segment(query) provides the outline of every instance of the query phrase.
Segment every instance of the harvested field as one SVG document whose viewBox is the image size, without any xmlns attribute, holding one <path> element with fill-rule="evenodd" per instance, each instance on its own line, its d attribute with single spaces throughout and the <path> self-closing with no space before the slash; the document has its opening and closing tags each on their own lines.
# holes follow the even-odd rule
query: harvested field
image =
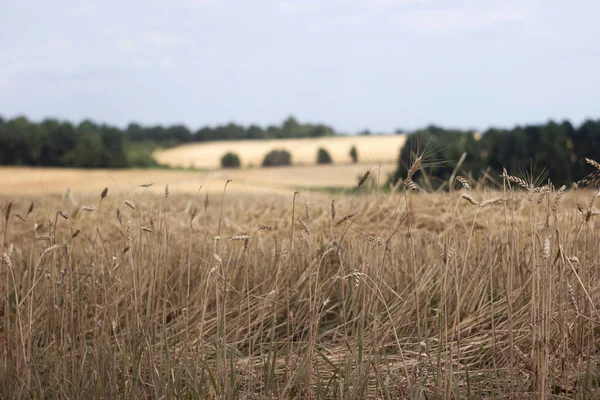
<svg viewBox="0 0 600 400">
<path fill-rule="evenodd" d="M 229 187 L 233 192 L 260 193 L 287 192 L 291 188 L 296 188 L 320 190 L 330 188 L 355 188 L 359 177 L 370 167 L 363 164 L 348 164 L 346 165 L 321 165 L 219 170 L 202 171 L 158 170 L 138 170 L 134 169 L 120 170 L 97 169 L 95 170 L 60 168 L 0 167 L 0 194 L 9 195 L 38 195 L 62 193 L 67 188 L 72 188 L 76 193 L 81 194 L 97 191 L 98 187 L 110 187 L 115 191 L 129 191 L 139 185 L 146 183 L 154 183 L 157 187 L 169 184 L 172 191 L 180 193 L 196 193 L 200 186 L 220 190 L 223 180 L 233 179 L 234 183 Z M 381 164 L 381 183 L 385 184 L 388 175 L 394 171 L 395 165 L 390 163 Z"/>
</svg>

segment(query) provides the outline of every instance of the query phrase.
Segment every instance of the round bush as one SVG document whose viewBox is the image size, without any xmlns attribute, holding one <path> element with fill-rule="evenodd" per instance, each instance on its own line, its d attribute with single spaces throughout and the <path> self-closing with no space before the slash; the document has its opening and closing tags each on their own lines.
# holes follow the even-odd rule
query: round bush
<svg viewBox="0 0 600 400">
<path fill-rule="evenodd" d="M 288 151 L 284 150 L 273 150 L 267 154 L 262 162 L 262 166 L 265 167 L 285 165 L 291 165 L 291 155 Z"/>
<path fill-rule="evenodd" d="M 320 164 L 328 164 L 332 163 L 332 159 L 328 151 L 323 148 L 319 148 L 317 155 L 317 163 Z"/>
<path fill-rule="evenodd" d="M 222 156 L 221 161 L 221 166 L 224 168 L 239 168 L 241 164 L 239 156 L 235 153 L 231 152 L 228 152 Z"/>
</svg>

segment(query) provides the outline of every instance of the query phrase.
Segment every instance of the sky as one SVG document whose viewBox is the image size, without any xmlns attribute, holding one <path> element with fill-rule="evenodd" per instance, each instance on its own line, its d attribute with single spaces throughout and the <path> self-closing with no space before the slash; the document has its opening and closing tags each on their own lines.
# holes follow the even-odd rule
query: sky
<svg viewBox="0 0 600 400">
<path fill-rule="evenodd" d="M 447 127 L 481 129 L 568 119 L 577 125 L 587 118 L 600 118 L 600 23 L 600 3 L 596 0 L 563 1 L 551 0 L 228 0 L 52 0 L 5 0 L 0 8 L 0 113 L 4 118 L 24 115 L 34 120 L 50 117 L 78 122 L 86 118 L 123 127 L 134 121 L 144 125 L 184 123 L 191 129 L 230 122 L 265 125 L 279 123 L 291 114 L 302 122 L 325 122 L 343 133 L 353 133 L 367 128 L 374 132 L 414 129 L 432 123 Z"/>
</svg>

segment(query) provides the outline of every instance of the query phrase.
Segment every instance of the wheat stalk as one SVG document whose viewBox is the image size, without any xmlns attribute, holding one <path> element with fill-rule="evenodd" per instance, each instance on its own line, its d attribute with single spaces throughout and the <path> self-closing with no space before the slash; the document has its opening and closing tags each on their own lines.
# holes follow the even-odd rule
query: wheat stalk
<svg viewBox="0 0 600 400">
<path fill-rule="evenodd" d="M 504 202 L 508 199 L 504 198 L 492 198 L 494 199 L 489 199 L 484 201 L 481 203 L 481 207 L 483 208 L 494 205 L 500 203 Z"/>
<path fill-rule="evenodd" d="M 471 189 L 471 188 L 467 180 L 463 177 L 459 175 L 456 178 L 467 191 L 470 191 Z"/>
<path fill-rule="evenodd" d="M 569 297 L 569 302 L 570 300 L 571 305 L 578 316 L 580 314 L 580 310 L 577 302 L 576 299 L 573 287 L 568 281 L 567 283 L 567 289 Z"/>
<path fill-rule="evenodd" d="M 10 201 L 7 206 L 5 210 L 5 223 L 8 223 L 9 217 L 10 219 L 10 214 L 12 209 L 13 203 L 14 202 Z"/>
<path fill-rule="evenodd" d="M 239 235 L 235 235 L 230 238 L 230 241 L 240 241 L 250 239 L 250 236 L 245 234 L 241 234 Z"/>
<path fill-rule="evenodd" d="M 5 252 L 2 254 L 4 262 L 10 269 L 13 269 L 13 264 L 10 258 L 6 252 Z"/>
<path fill-rule="evenodd" d="M 564 185 L 559 188 L 559 189 L 556 195 L 553 203 L 551 208 L 552 212 L 556 214 L 557 211 L 560 203 L 561 199 L 563 196 L 567 187 L 568 186 Z"/>
<path fill-rule="evenodd" d="M 527 190 L 531 189 L 530 185 L 524 180 L 521 178 L 514 176 L 508 175 L 506 169 L 503 169 L 503 172 L 501 176 L 503 178 L 510 182 L 514 183 L 518 185 Z"/>
<path fill-rule="evenodd" d="M 418 185 L 411 179 L 408 179 L 404 181 L 405 186 L 406 186 L 410 189 L 415 191 L 419 191 L 420 189 Z"/>
<path fill-rule="evenodd" d="M 598 170 L 600 170 L 600 163 L 592 159 L 586 158 L 585 159 L 585 160 L 588 164 L 592 166 Z"/>
<path fill-rule="evenodd" d="M 360 178 L 357 186 L 357 190 L 367 181 L 372 172 L 371 169 L 368 169 Z"/>
<path fill-rule="evenodd" d="M 305 205 L 305 211 L 306 223 L 309 224 L 311 223 L 311 219 L 310 206 L 308 202 L 306 202 Z"/>
<path fill-rule="evenodd" d="M 465 193 L 461 195 L 460 198 L 463 198 L 473 205 L 478 205 L 479 203 L 470 195 Z"/>
<path fill-rule="evenodd" d="M 550 251 L 551 253 L 550 244 L 550 238 L 548 237 L 546 237 L 544 241 L 543 250 L 542 256 L 544 263 L 547 263 L 550 257 Z"/>
<path fill-rule="evenodd" d="M 61 245 L 55 244 L 45 249 L 41 257 L 43 257 L 47 255 L 52 253 L 53 252 L 57 249 L 61 247 Z"/>
<path fill-rule="evenodd" d="M 338 221 L 336 222 L 334 226 L 336 227 L 340 225 L 349 220 L 355 216 L 356 216 L 356 213 L 349 213 Z"/>
<path fill-rule="evenodd" d="M 366 240 L 374 244 L 381 245 L 383 244 L 383 240 L 381 237 L 369 236 Z"/>
<path fill-rule="evenodd" d="M 306 222 L 301 218 L 299 217 L 298 219 L 304 231 L 307 235 L 310 235 L 310 231 L 308 226 Z"/>
<path fill-rule="evenodd" d="M 407 175 L 407 177 L 406 181 L 412 181 L 412 178 L 414 174 L 420 168 L 421 168 L 423 156 L 422 155 L 418 157 L 417 157 L 409 169 Z"/>
<path fill-rule="evenodd" d="M 336 215 L 336 211 L 335 200 L 331 200 L 331 217 L 332 221 L 335 221 Z"/>
</svg>

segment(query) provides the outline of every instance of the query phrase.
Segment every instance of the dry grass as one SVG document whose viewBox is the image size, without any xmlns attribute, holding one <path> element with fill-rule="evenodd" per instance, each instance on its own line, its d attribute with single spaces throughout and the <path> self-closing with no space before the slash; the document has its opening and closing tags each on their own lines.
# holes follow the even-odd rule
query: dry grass
<svg viewBox="0 0 600 400">
<path fill-rule="evenodd" d="M 225 141 L 189 144 L 158 151 L 154 154 L 156 159 L 161 163 L 176 166 L 210 168 L 220 167 L 220 159 L 226 152 L 231 151 L 239 155 L 243 166 L 260 166 L 265 155 L 270 151 L 276 149 L 284 149 L 292 153 L 292 163 L 311 165 L 316 163 L 317 150 L 322 147 L 328 151 L 336 164 L 346 164 L 352 161 L 349 155 L 350 148 L 355 145 L 358 151 L 360 160 L 364 162 L 396 162 L 399 151 L 406 141 L 406 135 L 387 135 L 383 136 L 349 136 L 297 139 Z"/>
<path fill-rule="evenodd" d="M 0 282 L 0 398 L 240 398 L 431 399 L 454 398 L 599 398 L 600 277 L 598 273 L 600 237 L 596 232 L 595 193 L 586 190 L 490 191 L 472 186 L 467 198 L 462 192 L 434 193 L 361 194 L 336 198 L 292 192 L 259 199 L 233 195 L 221 187 L 188 195 L 152 185 L 156 192 L 136 187 L 148 181 L 140 178 L 127 194 L 110 191 L 101 199 L 102 185 L 93 196 L 72 191 L 68 194 L 3 198 Z"/>
</svg>

